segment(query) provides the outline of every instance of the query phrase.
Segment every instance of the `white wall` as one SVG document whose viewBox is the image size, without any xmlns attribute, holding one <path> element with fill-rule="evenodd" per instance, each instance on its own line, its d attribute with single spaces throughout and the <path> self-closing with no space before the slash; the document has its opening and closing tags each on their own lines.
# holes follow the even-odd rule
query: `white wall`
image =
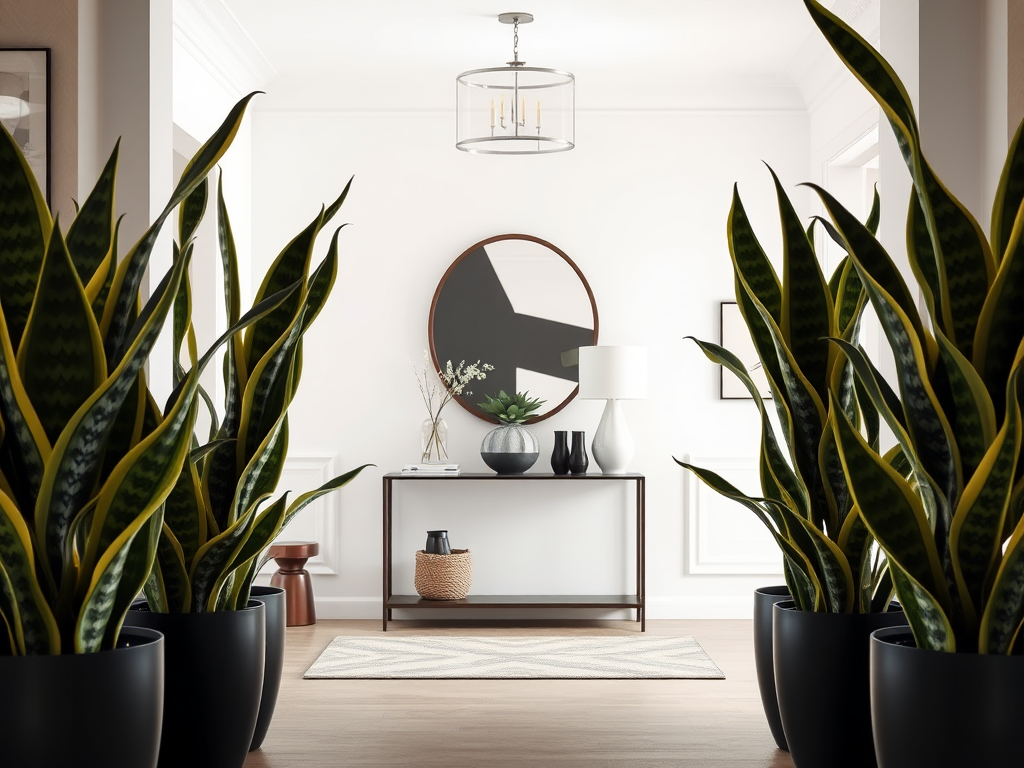
<svg viewBox="0 0 1024 768">
<path fill-rule="evenodd" d="M 376 464 L 336 499 L 340 515 L 330 558 L 314 577 L 320 615 L 379 617 L 381 581 L 381 474 L 417 459 L 419 426 L 425 415 L 410 368 L 426 346 L 427 310 L 437 282 L 451 261 L 476 240 L 504 232 L 532 233 L 557 245 L 574 259 L 591 283 L 600 315 L 602 344 L 646 344 L 650 349 L 650 399 L 623 404 L 639 448 L 633 466 L 648 475 L 648 589 L 651 617 L 748 615 L 751 589 L 780 576 L 696 576 L 687 574 L 683 471 L 671 456 L 755 458 L 758 443 L 752 402 L 718 400 L 718 371 L 683 335 L 718 340 L 719 301 L 734 298 L 724 227 L 735 180 L 766 250 L 777 252 L 780 239 L 773 187 L 761 160 L 771 163 L 789 188 L 807 177 L 808 118 L 805 113 L 582 113 L 577 116 L 577 148 L 566 154 L 537 157 L 476 157 L 454 150 L 454 116 L 449 113 L 255 113 L 253 125 L 253 286 L 276 254 L 355 173 L 352 193 L 337 220 L 355 223 L 342 233 L 340 278 L 326 309 L 307 336 L 302 387 L 291 412 L 291 456 L 335 457 L 338 471 L 369 461 Z M 407 484 L 399 492 L 395 545 L 397 592 L 412 592 L 412 562 L 428 527 L 447 527 L 453 544 L 476 552 L 474 592 L 632 592 L 632 516 L 621 511 L 631 497 L 627 488 L 570 485 L 418 487 Z M 468 471 L 485 471 L 477 450 L 490 426 L 452 405 L 447 411 L 450 456 Z M 596 430 L 603 403 L 579 401 L 533 428 L 542 442 L 536 471 L 546 471 L 554 429 Z M 316 511 L 307 511 L 293 524 L 298 532 L 313 530 Z M 810 196 L 798 188 L 792 194 L 801 212 L 809 211 Z M 323 236 L 316 257 L 321 258 L 331 238 Z"/>
</svg>

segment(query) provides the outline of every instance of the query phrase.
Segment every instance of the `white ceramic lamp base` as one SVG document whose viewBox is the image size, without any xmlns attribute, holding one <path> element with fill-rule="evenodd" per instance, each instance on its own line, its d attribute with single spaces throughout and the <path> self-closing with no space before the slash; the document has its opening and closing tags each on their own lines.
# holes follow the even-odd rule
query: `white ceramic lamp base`
<svg viewBox="0 0 1024 768">
<path fill-rule="evenodd" d="M 606 406 L 592 444 L 592 456 L 604 474 L 624 474 L 635 452 L 635 444 L 627 425 L 618 400 L 608 398 Z"/>
</svg>

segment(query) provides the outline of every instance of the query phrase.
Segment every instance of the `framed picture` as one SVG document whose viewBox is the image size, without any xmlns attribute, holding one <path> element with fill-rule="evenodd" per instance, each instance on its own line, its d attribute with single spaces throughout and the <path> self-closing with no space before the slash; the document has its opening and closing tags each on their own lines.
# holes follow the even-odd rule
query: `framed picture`
<svg viewBox="0 0 1024 768">
<path fill-rule="evenodd" d="M 50 48 L 25 48 L 21 49 L 0 49 L 0 120 L 21 149 L 48 203 L 50 199 L 50 173 L 49 166 L 50 134 L 49 93 Z"/>
<path fill-rule="evenodd" d="M 750 374 L 763 399 L 771 398 L 770 388 L 745 322 L 736 302 L 720 302 L 721 324 L 721 345 L 738 357 Z M 749 392 L 742 382 L 720 365 L 720 399 L 751 399 Z"/>
</svg>

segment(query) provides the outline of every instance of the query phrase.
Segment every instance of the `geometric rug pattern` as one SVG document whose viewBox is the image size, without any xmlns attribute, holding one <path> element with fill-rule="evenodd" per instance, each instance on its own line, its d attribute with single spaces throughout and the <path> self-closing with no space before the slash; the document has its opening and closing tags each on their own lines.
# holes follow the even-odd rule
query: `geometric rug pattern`
<svg viewBox="0 0 1024 768">
<path fill-rule="evenodd" d="M 337 636 L 304 675 L 305 679 L 626 679 L 724 679 L 724 674 L 692 636 L 626 636 L 525 637 L 419 636 Z"/>
</svg>

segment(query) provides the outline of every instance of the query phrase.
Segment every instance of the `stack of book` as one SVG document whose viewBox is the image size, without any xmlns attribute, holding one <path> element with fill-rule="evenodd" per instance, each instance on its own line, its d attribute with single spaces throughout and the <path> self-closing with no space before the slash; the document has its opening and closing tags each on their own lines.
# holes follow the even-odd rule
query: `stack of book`
<svg viewBox="0 0 1024 768">
<path fill-rule="evenodd" d="M 454 476 L 460 473 L 460 464 L 410 464 L 402 467 L 401 474 L 432 475 Z"/>
</svg>

